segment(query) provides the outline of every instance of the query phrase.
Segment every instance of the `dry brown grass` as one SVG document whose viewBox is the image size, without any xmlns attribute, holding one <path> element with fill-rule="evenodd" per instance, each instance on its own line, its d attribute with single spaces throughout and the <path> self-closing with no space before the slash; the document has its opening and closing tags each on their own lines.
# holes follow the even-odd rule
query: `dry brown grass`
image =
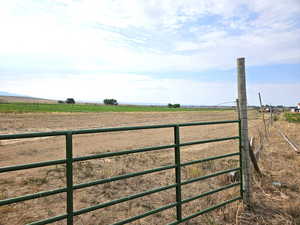
<svg viewBox="0 0 300 225">
<path fill-rule="evenodd" d="M 261 178 L 255 175 L 253 182 L 253 192 L 254 206 L 252 211 L 246 210 L 241 212 L 238 218 L 239 224 L 276 225 L 286 224 L 291 225 L 300 225 L 300 155 L 295 153 L 278 133 L 278 128 L 279 128 L 296 142 L 300 144 L 300 137 L 296 131 L 300 129 L 300 124 L 292 124 L 281 120 L 276 122 L 272 128 L 270 126 L 268 140 L 265 140 L 265 146 L 261 154 L 259 164 L 264 176 Z"/>
<path fill-rule="evenodd" d="M 279 224 L 299 224 L 299 183 L 296 179 L 300 172 L 299 160 L 278 135 L 272 132 L 259 163 L 264 174 L 263 180 L 255 176 L 254 183 L 254 198 L 256 207 L 252 212 L 245 211 L 241 203 L 236 202 L 182 224 L 207 224 L 211 225 L 222 224 Z M 173 114 L 167 113 L 116 113 L 92 114 L 89 117 L 85 114 L 72 115 L 73 124 L 64 116 L 60 122 L 58 114 L 42 115 L 38 122 L 32 123 L 31 114 L 17 116 L 13 119 L 15 125 L 22 123 L 26 129 L 35 129 L 40 130 L 46 127 L 50 129 L 75 129 L 88 127 L 92 121 L 98 122 L 99 126 L 157 124 L 164 123 L 188 122 L 200 120 L 211 120 L 230 119 L 234 118 L 234 114 L 229 112 L 191 112 L 178 112 Z M 142 153 L 74 163 L 74 183 L 82 183 L 171 164 L 174 162 L 174 149 L 169 149 L 156 152 Z M 117 132 L 112 134 L 90 135 L 83 135 L 74 137 L 74 155 L 78 156 L 97 153 L 173 143 L 173 135 L 171 129 L 123 132 Z M 174 183 L 175 179 L 174 169 L 113 182 L 74 191 L 74 206 L 75 210 L 90 206 L 162 186 Z M 65 166 L 60 165 L 4 174 L 0 179 L 0 191 L 2 199 L 56 188 L 65 186 Z M 175 190 L 171 189 L 92 212 L 75 217 L 75 225 L 82 225 L 109 224 L 157 208 L 175 201 Z M 32 200 L 7 206 L 0 208 L 0 224 L 23 224 L 64 213 L 66 209 L 66 194 L 59 194 L 44 198 Z M 64 138 L 51 138 L 29 142 L 8 144 L 0 147 L 1 166 L 64 158 Z M 238 151 L 238 146 L 236 141 L 181 147 L 181 157 L 183 162 Z M 194 127 L 181 129 L 182 141 L 188 141 L 236 135 L 236 125 L 221 125 L 216 126 Z M 216 171 L 236 167 L 238 163 L 238 158 L 232 157 L 190 166 L 182 167 L 182 179 L 189 179 L 209 174 Z M 239 188 L 232 188 L 183 205 L 183 216 L 187 216 L 197 211 L 237 196 L 239 192 Z M 230 183 L 228 176 L 222 176 L 182 186 L 182 199 L 188 198 Z M 131 224 L 165 224 L 175 220 L 175 208 L 136 221 Z M 253 113 L 250 117 L 250 133 L 254 135 L 260 121 L 256 120 L 257 115 Z M 291 130 L 287 122 L 276 122 L 291 132 L 290 136 L 300 143 L 298 137 L 292 135 L 296 127 Z M 283 187 L 277 188 L 272 185 L 272 181 L 279 181 L 283 183 Z M 67 224 L 63 221 L 54 224 Z M 40 122 L 40 127 L 36 124 Z"/>
</svg>

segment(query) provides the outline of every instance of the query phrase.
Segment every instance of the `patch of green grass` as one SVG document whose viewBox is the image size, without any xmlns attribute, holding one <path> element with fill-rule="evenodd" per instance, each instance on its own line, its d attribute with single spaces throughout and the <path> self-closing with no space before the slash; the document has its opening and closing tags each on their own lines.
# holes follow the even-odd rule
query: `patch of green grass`
<svg viewBox="0 0 300 225">
<path fill-rule="evenodd" d="M 300 122 L 300 113 L 285 113 L 284 116 L 285 119 L 289 122 Z"/>
<path fill-rule="evenodd" d="M 187 176 L 189 178 L 196 178 L 204 175 L 204 171 L 201 167 L 197 166 L 190 166 L 186 168 Z"/>
<path fill-rule="evenodd" d="M 56 104 L 34 103 L 0 103 L 0 112 L 7 113 L 17 113 L 40 112 L 153 112 L 158 111 L 156 112 L 161 112 L 168 111 L 166 112 L 179 111 L 219 111 L 230 110 L 232 109 L 212 108 L 169 108 L 166 106 L 137 106 L 119 105 L 115 106 L 107 105 L 85 104 Z"/>
</svg>

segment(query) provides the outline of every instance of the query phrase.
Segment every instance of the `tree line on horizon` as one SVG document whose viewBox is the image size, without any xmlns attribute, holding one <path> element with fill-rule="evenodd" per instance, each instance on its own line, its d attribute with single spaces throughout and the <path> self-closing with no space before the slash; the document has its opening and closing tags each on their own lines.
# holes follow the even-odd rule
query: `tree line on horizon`
<svg viewBox="0 0 300 225">
<path fill-rule="evenodd" d="M 103 102 L 103 104 L 108 105 L 118 105 L 118 103 L 116 99 L 104 99 Z M 76 103 L 74 98 L 68 98 L 64 101 L 60 100 L 57 102 L 60 104 L 65 104 L 63 103 L 70 104 L 76 104 Z"/>
<path fill-rule="evenodd" d="M 118 105 L 118 101 L 117 100 L 112 98 L 110 99 L 106 98 L 108 99 L 104 99 L 103 102 L 104 105 L 116 105 L 114 106 Z M 63 103 L 70 104 L 76 104 L 75 99 L 73 98 L 68 98 L 64 101 L 60 100 L 57 102 L 60 104 L 65 104 Z M 176 104 L 168 103 L 167 107 L 170 108 L 179 108 L 181 107 L 180 104 Z"/>
</svg>

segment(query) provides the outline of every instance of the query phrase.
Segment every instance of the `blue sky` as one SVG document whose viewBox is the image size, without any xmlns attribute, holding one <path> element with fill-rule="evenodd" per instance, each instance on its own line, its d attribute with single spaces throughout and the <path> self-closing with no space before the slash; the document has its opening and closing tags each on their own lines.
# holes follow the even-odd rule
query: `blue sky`
<svg viewBox="0 0 300 225">
<path fill-rule="evenodd" d="M 105 98 L 116 98 L 119 102 L 172 103 L 203 105 L 211 105 L 234 100 L 236 96 L 236 58 L 245 56 L 249 104 L 258 104 L 257 92 L 261 92 L 265 103 L 276 105 L 280 104 L 293 105 L 300 101 L 300 5 L 299 0 L 175 0 L 26 0 L 19 1 L 10 0 L 1 0 L 0 15 L 1 34 L 0 45 L 0 91 L 4 91 L 45 98 L 62 99 L 69 97 L 84 100 L 101 101 Z"/>
</svg>

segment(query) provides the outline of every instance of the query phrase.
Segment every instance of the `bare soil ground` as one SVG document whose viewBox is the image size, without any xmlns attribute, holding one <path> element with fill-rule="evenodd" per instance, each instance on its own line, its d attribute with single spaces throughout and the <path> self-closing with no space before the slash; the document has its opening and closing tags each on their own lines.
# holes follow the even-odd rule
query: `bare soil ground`
<svg viewBox="0 0 300 225">
<path fill-rule="evenodd" d="M 296 179 L 300 171 L 299 159 L 294 154 L 276 134 L 271 134 L 268 144 L 262 154 L 260 164 L 265 175 L 264 179 L 254 178 L 255 202 L 262 210 L 258 212 L 249 212 L 244 210 L 240 202 L 233 203 L 220 209 L 191 220 L 182 224 L 298 224 L 299 212 L 292 207 L 297 207 L 299 203 L 299 183 Z M 113 113 L 66 113 L 0 114 L 0 134 L 58 130 L 85 129 L 100 127 L 130 126 L 205 121 L 235 119 L 235 114 L 232 110 L 222 112 L 171 112 Z M 74 183 L 81 183 L 173 164 L 174 160 L 174 149 L 168 149 L 160 151 L 134 154 L 74 163 Z M 173 144 L 174 140 L 172 128 L 145 130 L 83 135 L 74 135 L 74 157 L 92 154 L 168 144 Z M 74 191 L 74 205 L 76 210 L 162 186 L 175 183 L 174 169 L 155 173 L 99 185 Z M 4 199 L 32 193 L 54 189 L 65 186 L 65 166 L 60 165 L 0 174 L 0 199 Z M 42 139 L 37 138 L 24 140 L 2 141 L 0 147 L 0 167 L 21 164 L 65 158 L 65 137 L 52 137 Z M 108 224 L 152 210 L 175 201 L 175 188 L 98 210 L 75 217 L 75 224 L 81 225 Z M 58 194 L 47 197 L 0 207 L 0 224 L 23 224 L 65 213 L 66 207 L 66 194 Z M 237 141 L 221 142 L 190 146 L 181 148 L 181 154 L 182 162 L 239 151 Z M 181 142 L 233 136 L 237 135 L 237 125 L 233 124 L 216 125 L 181 128 Z M 189 179 L 238 166 L 238 158 L 232 157 L 211 162 L 184 167 L 182 171 L 182 180 Z M 239 188 L 233 188 L 183 205 L 183 216 L 187 216 L 197 211 L 239 195 Z M 226 175 L 183 186 L 183 199 L 205 192 L 230 183 Z M 175 208 L 135 221 L 131 224 L 165 224 L 175 220 Z M 250 114 L 250 132 L 253 136 L 261 123 L 254 112 Z M 283 182 L 286 188 L 281 187 L 279 191 L 271 185 L 273 181 Z M 274 208 L 273 197 L 280 201 L 280 207 Z M 300 127 L 287 130 L 290 135 Z M 280 122 L 282 127 L 286 127 L 286 122 Z M 66 224 L 65 220 L 54 224 Z M 248 223 L 248 218 L 253 218 L 252 223 Z M 300 138 L 293 136 L 300 144 Z M 287 223 L 274 223 L 282 220 Z M 288 202 L 290 206 L 281 207 Z M 282 178 L 279 173 L 287 174 Z M 273 161 L 268 160 L 271 154 Z"/>
</svg>

